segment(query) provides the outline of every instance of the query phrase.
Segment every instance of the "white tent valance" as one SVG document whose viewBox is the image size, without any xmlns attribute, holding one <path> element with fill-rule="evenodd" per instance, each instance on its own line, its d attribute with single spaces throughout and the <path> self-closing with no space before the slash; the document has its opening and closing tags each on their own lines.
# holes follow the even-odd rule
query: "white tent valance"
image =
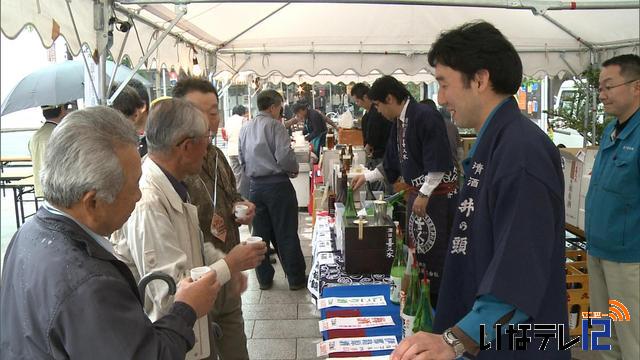
<svg viewBox="0 0 640 360">
<path fill-rule="evenodd" d="M 151 56 L 149 63 L 192 69 L 194 56 L 198 63 L 217 74 L 224 72 L 252 71 L 262 77 L 277 73 L 289 78 L 301 72 L 317 76 L 323 69 L 336 76 L 350 71 L 358 75 L 402 73 L 409 75 L 432 71 L 426 61 L 426 53 L 441 32 L 477 19 L 489 21 L 504 33 L 520 53 L 526 75 L 535 77 L 581 72 L 593 61 L 597 62 L 619 53 L 640 53 L 640 6 L 636 0 L 622 1 L 470 1 L 460 0 L 438 1 L 341 1 L 326 3 L 295 1 L 284 3 L 261 1 L 252 2 L 238 1 L 209 2 L 193 0 L 186 6 L 187 12 Z M 82 41 L 95 50 L 100 39 L 94 29 L 93 18 L 94 0 L 69 0 L 81 41 L 76 39 L 66 0 L 28 1 L 2 0 L 2 31 L 7 37 L 14 38 L 26 24 L 32 24 L 40 34 L 45 46 L 50 46 L 54 21 L 60 25 L 60 34 L 66 38 L 72 51 L 77 54 Z M 121 20 L 131 15 L 135 24 L 122 50 L 135 62 L 145 54 L 160 32 L 175 18 L 176 8 L 173 4 L 158 4 L 162 1 L 124 0 L 116 2 L 116 13 Z M 126 36 L 115 29 L 111 53 L 118 54 Z"/>
</svg>

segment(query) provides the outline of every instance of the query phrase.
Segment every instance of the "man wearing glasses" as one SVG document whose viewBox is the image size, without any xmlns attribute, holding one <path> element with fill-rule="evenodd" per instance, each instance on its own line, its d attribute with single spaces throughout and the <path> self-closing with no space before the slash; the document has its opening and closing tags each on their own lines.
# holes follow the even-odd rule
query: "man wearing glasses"
<svg viewBox="0 0 640 360">
<path fill-rule="evenodd" d="M 216 248 L 209 242 L 204 242 L 198 219 L 198 210 L 184 182 L 186 178 L 200 173 L 210 140 L 209 124 L 203 113 L 191 103 L 181 99 L 168 99 L 158 103 L 151 109 L 146 128 L 148 147 L 148 155 L 142 163 L 142 174 L 139 185 L 142 196 L 130 217 L 121 229 L 114 233 L 111 240 L 117 253 L 129 267 L 137 279 L 156 271 L 167 273 L 177 282 L 189 276 L 190 270 L 200 266 L 209 266 L 217 275 L 217 281 L 225 288 L 239 298 L 239 294 L 246 286 L 246 281 L 240 272 L 257 266 L 266 252 L 264 244 L 252 244 L 236 246 L 226 255 Z M 144 309 L 153 321 L 166 314 L 174 300 L 164 283 L 156 281 L 148 284 Z M 214 313 L 199 319 L 194 328 L 197 340 L 193 348 L 187 355 L 186 359 L 217 358 L 212 353 L 214 340 L 209 328 L 211 320 L 218 321 Z M 224 333 L 224 341 L 232 341 L 232 333 Z M 221 290 L 217 297 L 225 296 Z"/>
<path fill-rule="evenodd" d="M 640 353 L 640 304 L 640 209 L 640 56 L 628 54 L 611 58 L 603 63 L 599 81 L 599 97 L 603 104 L 606 112 L 617 117 L 605 129 L 600 142 L 600 149 L 596 157 L 586 199 L 586 232 L 590 281 L 589 286 L 591 311 L 609 314 L 609 300 L 618 300 L 628 308 L 631 321 L 614 321 L 610 338 L 601 338 L 601 342 L 610 343 L 613 350 L 600 352 L 603 359 L 633 359 Z"/>
<path fill-rule="evenodd" d="M 220 121 L 218 105 L 218 93 L 212 83 L 202 78 L 186 78 L 178 82 L 173 91 L 174 97 L 183 98 L 198 108 L 205 116 L 208 122 L 209 136 L 204 160 L 198 175 L 187 177 L 185 181 L 189 195 L 198 209 L 199 226 L 204 236 L 205 243 L 211 243 L 218 249 L 226 253 L 231 252 L 240 242 L 239 226 L 251 224 L 255 211 L 255 204 L 245 200 L 237 190 L 234 173 L 223 152 L 211 142 L 217 133 Z M 224 337 L 216 340 L 216 350 L 221 360 L 244 360 L 249 358 L 245 335 L 240 293 L 231 286 L 223 286 L 221 290 L 211 315 L 213 319 L 222 329 Z M 245 217 L 237 219 L 234 215 L 234 207 L 238 204 L 246 205 L 248 209 Z M 240 273 L 241 291 L 246 288 L 246 277 Z"/>
</svg>

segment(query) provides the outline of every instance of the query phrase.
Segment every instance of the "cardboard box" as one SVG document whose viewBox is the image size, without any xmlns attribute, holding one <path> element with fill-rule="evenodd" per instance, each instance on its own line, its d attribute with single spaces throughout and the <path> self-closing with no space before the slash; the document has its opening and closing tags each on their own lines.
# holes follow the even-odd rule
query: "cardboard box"
<svg viewBox="0 0 640 360">
<path fill-rule="evenodd" d="M 585 217 L 586 197 L 589 187 L 591 175 L 596 155 L 598 151 L 598 146 L 591 146 L 584 149 L 584 160 L 582 172 L 582 178 L 580 186 L 579 201 L 578 228 L 584 231 L 585 229 Z"/>
<path fill-rule="evenodd" d="M 564 176 L 565 194 L 564 193 L 565 207 L 565 219 L 566 223 L 576 227 L 578 227 L 579 220 L 580 198 L 581 185 L 583 176 L 583 169 L 585 153 L 582 148 L 565 148 L 560 151 L 562 158 L 562 164 Z"/>
</svg>

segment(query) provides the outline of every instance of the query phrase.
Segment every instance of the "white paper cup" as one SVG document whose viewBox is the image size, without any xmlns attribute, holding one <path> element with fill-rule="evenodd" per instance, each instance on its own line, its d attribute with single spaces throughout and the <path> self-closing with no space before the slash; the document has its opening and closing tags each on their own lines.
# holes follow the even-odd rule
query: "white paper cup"
<svg viewBox="0 0 640 360">
<path fill-rule="evenodd" d="M 208 266 L 200 266 L 202 267 L 198 267 L 191 269 L 190 273 L 192 280 L 196 281 L 207 273 L 213 270 Z"/>
<path fill-rule="evenodd" d="M 245 218 L 247 214 L 248 210 L 248 206 L 243 204 L 237 204 L 234 209 L 234 213 L 236 218 L 241 219 Z"/>
<path fill-rule="evenodd" d="M 256 243 L 260 243 L 264 240 L 261 237 L 257 236 L 251 236 L 245 240 L 245 243 L 248 245 Z"/>
</svg>

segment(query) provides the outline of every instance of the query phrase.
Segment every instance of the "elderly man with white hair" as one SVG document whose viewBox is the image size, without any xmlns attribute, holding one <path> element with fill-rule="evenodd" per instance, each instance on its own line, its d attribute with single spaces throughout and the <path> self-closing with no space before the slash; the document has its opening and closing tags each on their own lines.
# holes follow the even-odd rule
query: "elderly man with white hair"
<svg viewBox="0 0 640 360">
<path fill-rule="evenodd" d="M 144 313 L 133 276 L 127 266 L 115 258 L 111 245 L 106 238 L 126 221 L 140 197 L 138 182 L 141 172 L 136 133 L 131 123 L 115 110 L 103 106 L 76 111 L 66 117 L 70 119 L 57 127 L 50 140 L 41 177 L 46 202 L 13 237 L 5 255 L 0 294 L 0 346 L 3 359 L 182 359 L 195 342 L 193 328 L 196 318 L 206 314 L 212 307 L 220 287 L 213 272 L 193 283 L 189 277 L 180 283 L 178 290 L 163 315 L 152 323 Z"/>
<path fill-rule="evenodd" d="M 223 285 L 230 280 L 239 294 L 246 289 L 246 280 L 240 272 L 258 266 L 266 251 L 265 243 L 261 243 L 236 246 L 226 255 L 204 240 L 199 227 L 197 207 L 191 204 L 188 192 L 183 180 L 190 175 L 197 175 L 200 171 L 208 145 L 211 141 L 207 121 L 201 111 L 187 101 L 180 99 L 167 99 L 156 104 L 149 114 L 146 129 L 148 156 L 143 162 L 139 184 L 142 195 L 127 223 L 110 238 L 116 251 L 130 266 L 134 275 L 140 277 L 156 271 L 167 273 L 177 281 L 187 277 L 191 268 L 207 265 L 217 274 L 218 282 Z M 168 311 L 173 299 L 164 283 L 149 283 L 145 304 L 145 308 L 152 320 L 161 317 Z M 212 341 L 207 316 L 198 320 L 194 329 L 197 340 L 193 348 L 187 355 L 187 359 L 210 358 Z"/>
</svg>

